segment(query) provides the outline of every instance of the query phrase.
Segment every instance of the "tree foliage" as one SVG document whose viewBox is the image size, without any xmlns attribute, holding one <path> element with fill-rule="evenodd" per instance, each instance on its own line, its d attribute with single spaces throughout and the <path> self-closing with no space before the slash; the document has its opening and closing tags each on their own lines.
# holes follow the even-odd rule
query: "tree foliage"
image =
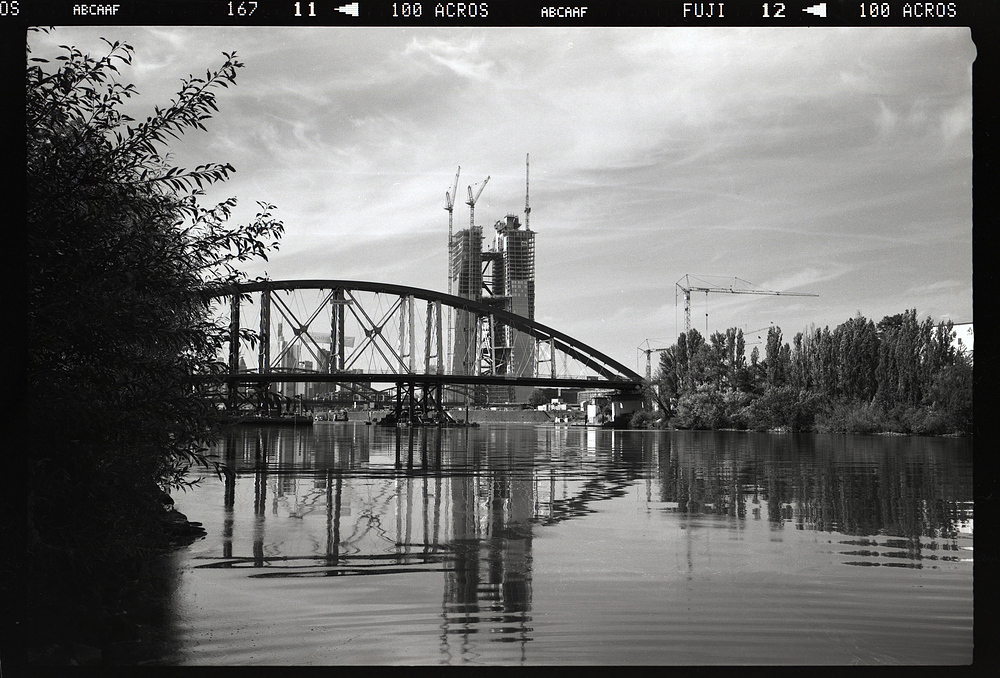
<svg viewBox="0 0 1000 678">
<path fill-rule="evenodd" d="M 528 405 L 535 407 L 547 404 L 549 403 L 551 399 L 549 394 L 544 389 L 536 388 L 530 392 L 528 399 Z"/>
<path fill-rule="evenodd" d="M 918 321 L 915 308 L 875 323 L 859 314 L 832 330 L 811 328 L 795 335 L 790 342 L 783 342 L 781 328 L 769 328 L 762 358 L 755 345 L 747 361 L 743 333 L 735 328 L 712 334 L 706 344 L 696 329 L 681 335 L 675 345 L 661 353 L 659 371 L 653 384 L 661 410 L 679 428 L 747 428 L 756 430 L 833 431 L 866 433 L 884 431 L 921 434 L 972 433 L 972 357 L 956 351 L 952 343 L 954 332 L 951 322 Z"/>
<path fill-rule="evenodd" d="M 204 377 L 218 370 L 217 356 L 229 336 L 212 315 L 212 293 L 245 277 L 238 265 L 275 249 L 284 229 L 265 202 L 251 224 L 229 225 L 235 198 L 207 208 L 200 204 L 205 186 L 226 180 L 235 169 L 229 164 L 209 163 L 190 170 L 172 165 L 166 144 L 190 131 L 201 130 L 217 108 L 216 91 L 233 85 L 242 65 L 235 54 L 224 54 L 221 68 L 184 79 L 175 99 L 138 124 L 122 111 L 127 101 L 139 94 L 133 85 L 119 82 L 120 70 L 132 63 L 132 46 L 107 40 L 107 53 L 97 59 L 67 45 L 53 63 L 27 53 L 26 96 L 28 299 L 28 421 L 34 441 L 29 456 L 29 553 L 47 562 L 78 559 L 82 568 L 104 567 L 127 552 L 146 549 L 153 524 L 144 519 L 156 505 L 161 488 L 181 485 L 190 466 L 205 462 L 202 454 L 220 424 Z"/>
</svg>

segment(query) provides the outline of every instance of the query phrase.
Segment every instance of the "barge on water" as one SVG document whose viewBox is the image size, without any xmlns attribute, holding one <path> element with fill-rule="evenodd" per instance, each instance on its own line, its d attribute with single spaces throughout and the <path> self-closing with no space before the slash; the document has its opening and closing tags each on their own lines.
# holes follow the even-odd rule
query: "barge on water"
<svg viewBox="0 0 1000 678">
<path fill-rule="evenodd" d="M 479 423 L 457 420 L 444 411 L 439 412 L 426 414 L 414 413 L 412 418 L 406 415 L 400 416 L 394 411 L 390 411 L 381 419 L 375 422 L 375 425 L 385 427 L 427 427 L 450 428 L 479 427 Z"/>
</svg>

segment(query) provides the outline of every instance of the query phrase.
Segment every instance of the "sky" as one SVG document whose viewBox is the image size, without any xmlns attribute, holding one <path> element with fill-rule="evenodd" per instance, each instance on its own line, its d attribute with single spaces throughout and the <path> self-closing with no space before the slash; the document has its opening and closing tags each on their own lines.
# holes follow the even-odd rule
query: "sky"
<svg viewBox="0 0 1000 678">
<path fill-rule="evenodd" d="M 640 349 L 669 346 L 684 329 L 683 299 L 675 285 L 687 276 L 724 287 L 738 277 L 755 289 L 819 295 L 815 297 L 692 293 L 692 327 L 710 333 L 739 326 L 752 346 L 771 323 L 781 327 L 785 341 L 811 326 L 833 328 L 859 313 L 874 320 L 915 307 L 919 318 L 972 322 L 972 65 L 977 52 L 968 28 L 460 28 L 74 27 L 28 37 L 35 57 L 56 55 L 58 44 L 72 44 L 96 56 L 107 51 L 99 37 L 127 42 L 135 48 L 134 62 L 120 73 L 140 91 L 127 110 L 138 120 L 169 102 L 183 78 L 223 64 L 222 51 L 235 51 L 244 64 L 234 88 L 219 91 L 218 115 L 170 146 L 178 166 L 227 161 L 237 169 L 229 181 L 208 191 L 206 205 L 234 195 L 240 202 L 233 218 L 249 222 L 260 200 L 274 204 L 286 230 L 279 252 L 246 267 L 249 277 L 369 280 L 447 291 L 447 193 L 461 167 L 454 231 L 469 225 L 468 190 L 490 177 L 474 210 L 488 240 L 495 222 L 512 212 L 524 220 L 526 157 L 530 153 L 530 228 L 536 232 L 536 318 L 634 368 L 646 364 Z"/>
</svg>

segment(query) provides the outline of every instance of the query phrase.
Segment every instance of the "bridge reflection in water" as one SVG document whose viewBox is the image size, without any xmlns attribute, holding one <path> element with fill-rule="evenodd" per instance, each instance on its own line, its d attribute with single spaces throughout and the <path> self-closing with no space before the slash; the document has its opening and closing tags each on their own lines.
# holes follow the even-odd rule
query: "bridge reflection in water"
<svg viewBox="0 0 1000 678">
<path fill-rule="evenodd" d="M 203 554 L 207 568 L 245 568 L 251 579 L 407 574 L 406 582 L 436 573 L 443 577 L 438 647 L 445 663 L 481 655 L 484 642 L 520 643 L 521 660 L 544 617 L 533 611 L 533 540 L 547 527 L 597 514 L 606 500 L 635 494 L 637 512 L 677 515 L 685 536 L 687 579 L 698 572 L 700 552 L 691 541 L 713 515 L 738 532 L 755 531 L 756 522 L 779 543 L 786 529 L 829 533 L 837 569 L 859 571 L 858 565 L 916 569 L 955 566 L 970 559 L 972 506 L 971 447 L 959 441 L 828 436 L 775 436 L 725 433 L 613 431 L 545 426 L 515 426 L 480 429 L 387 429 L 355 423 L 328 423 L 306 428 L 247 428 L 235 431 L 217 450 L 232 470 L 225 479 L 221 553 Z"/>
<path fill-rule="evenodd" d="M 222 558 L 202 567 L 258 568 L 250 577 L 328 577 L 440 571 L 444 574 L 441 632 L 441 653 L 464 652 L 471 634 L 486 634 L 491 642 L 525 642 L 531 640 L 531 568 L 533 523 L 570 515 L 571 498 L 557 495 L 553 470 L 536 469 L 534 455 L 539 435 L 550 436 L 553 430 L 526 428 L 490 430 L 485 438 L 465 430 L 403 430 L 348 424 L 315 426 L 312 430 L 250 428 L 235 432 L 225 440 L 224 460 L 233 471 L 226 475 Z M 251 556 L 242 555 L 234 523 L 240 519 L 237 485 L 253 479 L 253 520 Z M 453 637 L 465 637 L 467 644 L 452 649 Z M 289 518 L 301 520 L 302 528 L 288 529 Z M 273 536 L 268 532 L 269 521 L 276 522 Z"/>
</svg>

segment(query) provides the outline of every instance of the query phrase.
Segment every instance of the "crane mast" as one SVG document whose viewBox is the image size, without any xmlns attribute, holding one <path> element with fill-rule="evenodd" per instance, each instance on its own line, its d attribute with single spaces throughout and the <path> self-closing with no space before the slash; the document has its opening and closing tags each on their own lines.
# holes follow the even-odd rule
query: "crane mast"
<svg viewBox="0 0 1000 678">
<path fill-rule="evenodd" d="M 751 294 L 761 295 L 784 296 L 818 297 L 818 294 L 784 292 L 771 290 L 749 289 L 736 289 L 737 282 L 750 285 L 747 281 L 734 277 L 728 286 L 692 285 L 690 281 L 690 275 L 686 274 L 683 278 L 676 283 L 676 287 L 681 290 L 684 296 L 685 332 L 689 332 L 691 328 L 690 309 L 691 291 L 710 293 Z"/>
<path fill-rule="evenodd" d="M 645 354 L 646 364 L 646 381 L 651 383 L 651 354 L 669 351 L 670 347 L 660 348 L 646 348 L 644 349 L 640 346 L 638 350 Z M 648 345 L 648 339 L 645 343 Z"/>
<path fill-rule="evenodd" d="M 456 174 L 454 185 L 450 193 L 446 191 L 446 204 L 445 208 L 448 212 L 449 216 L 448 231 L 448 252 L 449 256 L 448 285 L 448 293 L 452 294 L 452 285 L 453 275 L 451 268 L 453 253 L 453 213 L 460 171 L 460 165 Z"/>
<path fill-rule="evenodd" d="M 474 211 L 475 205 L 491 176 L 487 176 L 480 186 L 478 190 L 473 196 L 473 190 L 472 186 L 468 186 L 468 199 L 466 203 L 470 208 L 470 228 L 468 233 L 470 238 L 469 242 L 471 243 L 475 227 Z M 471 257 L 466 257 L 466 274 L 470 280 L 474 273 L 471 267 L 473 265 Z"/>
<path fill-rule="evenodd" d="M 448 260 L 447 264 L 448 270 L 448 294 L 451 295 L 453 291 L 454 270 L 453 272 L 454 258 L 453 229 L 453 211 L 455 202 L 460 171 L 459 165 L 456 175 L 454 185 L 450 193 L 446 191 L 446 204 L 445 208 L 449 214 L 448 223 Z M 449 304 L 448 308 L 447 333 L 447 363 L 450 367 L 452 363 L 452 337 L 453 329 L 452 308 Z"/>
</svg>

